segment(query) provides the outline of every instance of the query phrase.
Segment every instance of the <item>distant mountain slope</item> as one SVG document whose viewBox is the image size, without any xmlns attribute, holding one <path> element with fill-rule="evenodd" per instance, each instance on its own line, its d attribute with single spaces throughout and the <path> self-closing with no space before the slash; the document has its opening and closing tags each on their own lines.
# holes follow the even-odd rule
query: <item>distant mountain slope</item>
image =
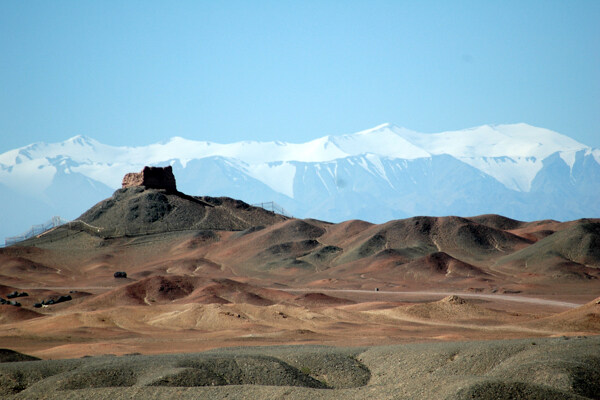
<svg viewBox="0 0 600 400">
<path fill-rule="evenodd" d="M 593 149 L 556 132 L 524 124 L 484 126 L 460 131 L 424 134 L 387 124 L 353 134 L 323 137 L 301 144 L 251 141 L 226 144 L 187 140 L 177 137 L 163 143 L 134 147 L 109 146 L 90 138 L 78 136 L 61 143 L 38 143 L 0 154 L 0 202 L 4 210 L 0 222 L 0 237 L 19 234 L 33 224 L 43 222 L 53 215 L 73 218 L 117 189 L 125 173 L 139 170 L 145 165 L 172 165 L 180 190 L 194 195 L 228 196 L 252 203 L 275 200 L 295 216 L 316 218 L 338 222 L 349 219 L 360 219 L 379 222 L 418 215 L 472 215 L 494 213 L 521 220 L 555 219 L 564 220 L 600 216 L 600 149 Z"/>
</svg>

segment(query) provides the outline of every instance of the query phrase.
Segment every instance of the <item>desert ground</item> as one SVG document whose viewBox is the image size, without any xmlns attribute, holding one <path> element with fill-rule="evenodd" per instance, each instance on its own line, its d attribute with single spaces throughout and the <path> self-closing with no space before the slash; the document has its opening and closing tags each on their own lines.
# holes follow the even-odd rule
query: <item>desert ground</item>
<svg viewBox="0 0 600 400">
<path fill-rule="evenodd" d="M 461 217 L 416 217 L 378 225 L 357 220 L 334 224 L 318 220 L 289 218 L 228 198 L 194 197 L 175 192 L 139 187 L 118 190 L 115 195 L 91 208 L 76 221 L 0 251 L 0 297 L 11 303 L 0 305 L 0 336 L 4 350 L 0 367 L 0 394 L 17 398 L 403 398 L 600 398 L 600 220 L 522 222 L 496 215 Z M 116 272 L 125 272 L 127 277 L 115 277 Z M 25 360 L 26 354 L 42 360 Z"/>
</svg>

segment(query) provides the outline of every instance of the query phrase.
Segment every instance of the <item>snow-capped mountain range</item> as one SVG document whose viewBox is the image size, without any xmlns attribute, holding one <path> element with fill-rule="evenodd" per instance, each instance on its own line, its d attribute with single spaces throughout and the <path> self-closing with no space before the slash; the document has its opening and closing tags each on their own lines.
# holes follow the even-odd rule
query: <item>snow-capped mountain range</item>
<svg viewBox="0 0 600 400">
<path fill-rule="evenodd" d="M 275 200 L 295 216 L 338 221 L 346 219 L 362 219 L 377 222 L 414 215 L 470 215 L 496 213 L 523 220 L 552 218 L 561 220 L 600 216 L 600 149 L 593 149 L 559 133 L 525 124 L 489 126 L 426 135 L 387 123 L 374 128 L 348 135 L 327 136 L 304 143 L 266 142 L 249 141 L 227 144 L 196 141 L 175 137 L 164 143 L 135 147 L 108 146 L 88 137 L 77 136 L 60 143 L 35 143 L 0 155 L 0 200 L 4 210 L 0 224 L 0 237 L 16 234 L 55 215 L 73 219 L 119 187 L 124 174 L 141 170 L 144 165 L 173 165 L 179 191 L 194 195 L 230 196 L 252 203 Z"/>
</svg>

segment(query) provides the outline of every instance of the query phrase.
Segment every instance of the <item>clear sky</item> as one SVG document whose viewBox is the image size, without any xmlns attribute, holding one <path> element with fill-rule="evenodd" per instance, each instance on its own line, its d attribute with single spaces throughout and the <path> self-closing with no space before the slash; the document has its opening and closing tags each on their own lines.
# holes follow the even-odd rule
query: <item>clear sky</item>
<svg viewBox="0 0 600 400">
<path fill-rule="evenodd" d="M 300 142 L 330 134 L 351 133 L 387 122 L 422 132 L 462 129 L 479 125 L 524 122 L 558 131 L 589 145 L 600 148 L 600 1 L 306 1 L 83 1 L 4 1 L 0 2 L 0 152 L 38 141 L 55 142 L 80 134 L 114 145 L 150 144 L 175 136 L 226 143 L 241 140 L 276 140 Z"/>
</svg>

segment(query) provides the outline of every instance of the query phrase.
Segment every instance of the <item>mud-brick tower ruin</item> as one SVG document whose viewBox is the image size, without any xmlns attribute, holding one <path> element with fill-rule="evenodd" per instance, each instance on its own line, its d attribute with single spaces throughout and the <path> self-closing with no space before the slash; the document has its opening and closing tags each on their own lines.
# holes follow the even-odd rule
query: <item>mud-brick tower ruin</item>
<svg viewBox="0 0 600 400">
<path fill-rule="evenodd" d="M 171 166 L 163 167 L 152 167 L 146 166 L 138 173 L 127 173 L 122 180 L 122 188 L 141 186 L 154 189 L 163 189 L 174 192 L 177 191 L 175 178 L 173 174 Z"/>
</svg>

